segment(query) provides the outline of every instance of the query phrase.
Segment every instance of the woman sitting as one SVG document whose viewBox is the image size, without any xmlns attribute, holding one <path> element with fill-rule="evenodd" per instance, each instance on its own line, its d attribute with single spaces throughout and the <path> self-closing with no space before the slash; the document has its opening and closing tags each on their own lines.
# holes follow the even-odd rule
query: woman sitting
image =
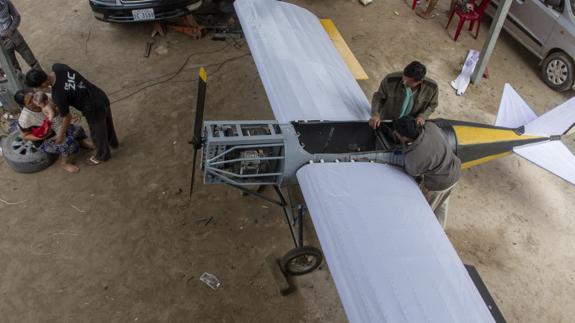
<svg viewBox="0 0 575 323">
<path fill-rule="evenodd" d="M 82 127 L 78 125 L 70 124 L 65 133 L 61 133 L 62 118 L 58 115 L 57 108 L 50 99 L 36 93 L 36 100 L 34 100 L 35 92 L 28 90 L 19 90 L 14 96 L 15 100 L 22 108 L 18 121 L 18 125 L 22 133 L 22 139 L 31 141 L 38 142 L 40 150 L 48 153 L 60 155 L 62 168 L 71 173 L 75 173 L 79 171 L 79 167 L 75 165 L 71 162 L 71 155 L 78 152 L 80 147 L 93 149 L 94 145 L 88 140 Z"/>
</svg>

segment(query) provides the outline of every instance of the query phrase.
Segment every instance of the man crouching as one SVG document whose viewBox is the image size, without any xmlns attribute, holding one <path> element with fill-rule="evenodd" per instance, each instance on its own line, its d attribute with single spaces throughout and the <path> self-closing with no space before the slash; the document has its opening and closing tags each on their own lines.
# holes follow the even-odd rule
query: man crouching
<svg viewBox="0 0 575 323">
<path fill-rule="evenodd" d="M 432 122 L 427 122 L 421 127 L 412 116 L 406 116 L 393 121 L 393 134 L 402 143 L 404 152 L 405 170 L 408 174 L 414 177 L 422 177 L 422 190 L 430 206 L 443 228 L 446 226 L 448 202 L 451 191 L 460 177 L 461 161 L 453 152 L 442 130 Z"/>
</svg>

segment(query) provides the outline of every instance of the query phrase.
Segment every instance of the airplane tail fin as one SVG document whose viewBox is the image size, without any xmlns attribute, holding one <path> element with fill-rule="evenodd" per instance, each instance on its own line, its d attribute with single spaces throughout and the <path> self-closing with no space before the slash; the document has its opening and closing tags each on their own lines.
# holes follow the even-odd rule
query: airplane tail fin
<svg viewBox="0 0 575 323">
<path fill-rule="evenodd" d="M 569 131 L 575 124 L 575 98 L 572 98 L 553 109 L 547 112 L 538 118 L 530 122 L 525 125 L 525 133 L 530 135 L 553 136 L 561 136 L 569 132 Z"/>
<path fill-rule="evenodd" d="M 511 128 L 515 129 L 525 125 L 537 119 L 537 116 L 528 105 L 511 86 L 512 85 L 506 83 L 503 92 L 495 125 L 497 126 Z"/>
<path fill-rule="evenodd" d="M 575 123 L 575 98 L 567 101 L 539 117 L 533 111 L 509 84 L 505 85 L 495 125 L 498 126 L 517 129 L 516 132 L 528 135 L 547 137 L 551 140 L 522 146 L 514 147 L 513 152 L 529 161 L 575 185 L 575 156 L 560 140 L 561 136 L 569 132 Z"/>
<path fill-rule="evenodd" d="M 514 153 L 526 159 L 544 169 L 560 177 L 574 185 L 575 185 L 575 157 L 567 147 L 559 140 L 553 140 L 538 144 L 534 144 L 523 146 L 513 148 Z"/>
</svg>

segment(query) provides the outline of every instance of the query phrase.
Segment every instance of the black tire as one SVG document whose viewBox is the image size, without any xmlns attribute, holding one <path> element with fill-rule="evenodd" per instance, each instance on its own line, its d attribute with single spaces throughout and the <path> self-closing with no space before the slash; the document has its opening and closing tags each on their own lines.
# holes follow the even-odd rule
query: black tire
<svg viewBox="0 0 575 323">
<path fill-rule="evenodd" d="M 14 131 L 2 140 L 2 148 L 3 156 L 9 166 L 15 171 L 19 173 L 34 173 L 45 169 L 51 165 L 56 160 L 58 156 L 53 154 L 47 154 L 41 151 L 38 147 L 34 146 L 32 142 L 28 141 L 22 140 L 18 131 Z"/>
<path fill-rule="evenodd" d="M 289 251 L 281 258 L 280 265 L 285 274 L 296 276 L 306 274 L 313 271 L 322 263 L 323 257 L 322 252 L 317 248 L 309 246 L 305 246 L 296 248 Z"/>
<path fill-rule="evenodd" d="M 544 59 L 542 64 L 541 75 L 545 83 L 554 90 L 559 92 L 566 91 L 572 88 L 574 81 L 574 65 L 572 59 L 566 54 L 562 52 L 553 52 Z"/>
</svg>

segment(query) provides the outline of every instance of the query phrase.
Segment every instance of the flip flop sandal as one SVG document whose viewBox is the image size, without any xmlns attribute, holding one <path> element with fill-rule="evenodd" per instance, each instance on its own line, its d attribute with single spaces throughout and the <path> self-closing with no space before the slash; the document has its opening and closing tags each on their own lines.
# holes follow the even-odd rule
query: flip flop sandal
<svg viewBox="0 0 575 323">
<path fill-rule="evenodd" d="M 98 165 L 102 163 L 102 161 L 98 160 L 93 156 L 91 157 L 90 158 L 86 160 L 87 165 L 92 166 Z"/>
</svg>

